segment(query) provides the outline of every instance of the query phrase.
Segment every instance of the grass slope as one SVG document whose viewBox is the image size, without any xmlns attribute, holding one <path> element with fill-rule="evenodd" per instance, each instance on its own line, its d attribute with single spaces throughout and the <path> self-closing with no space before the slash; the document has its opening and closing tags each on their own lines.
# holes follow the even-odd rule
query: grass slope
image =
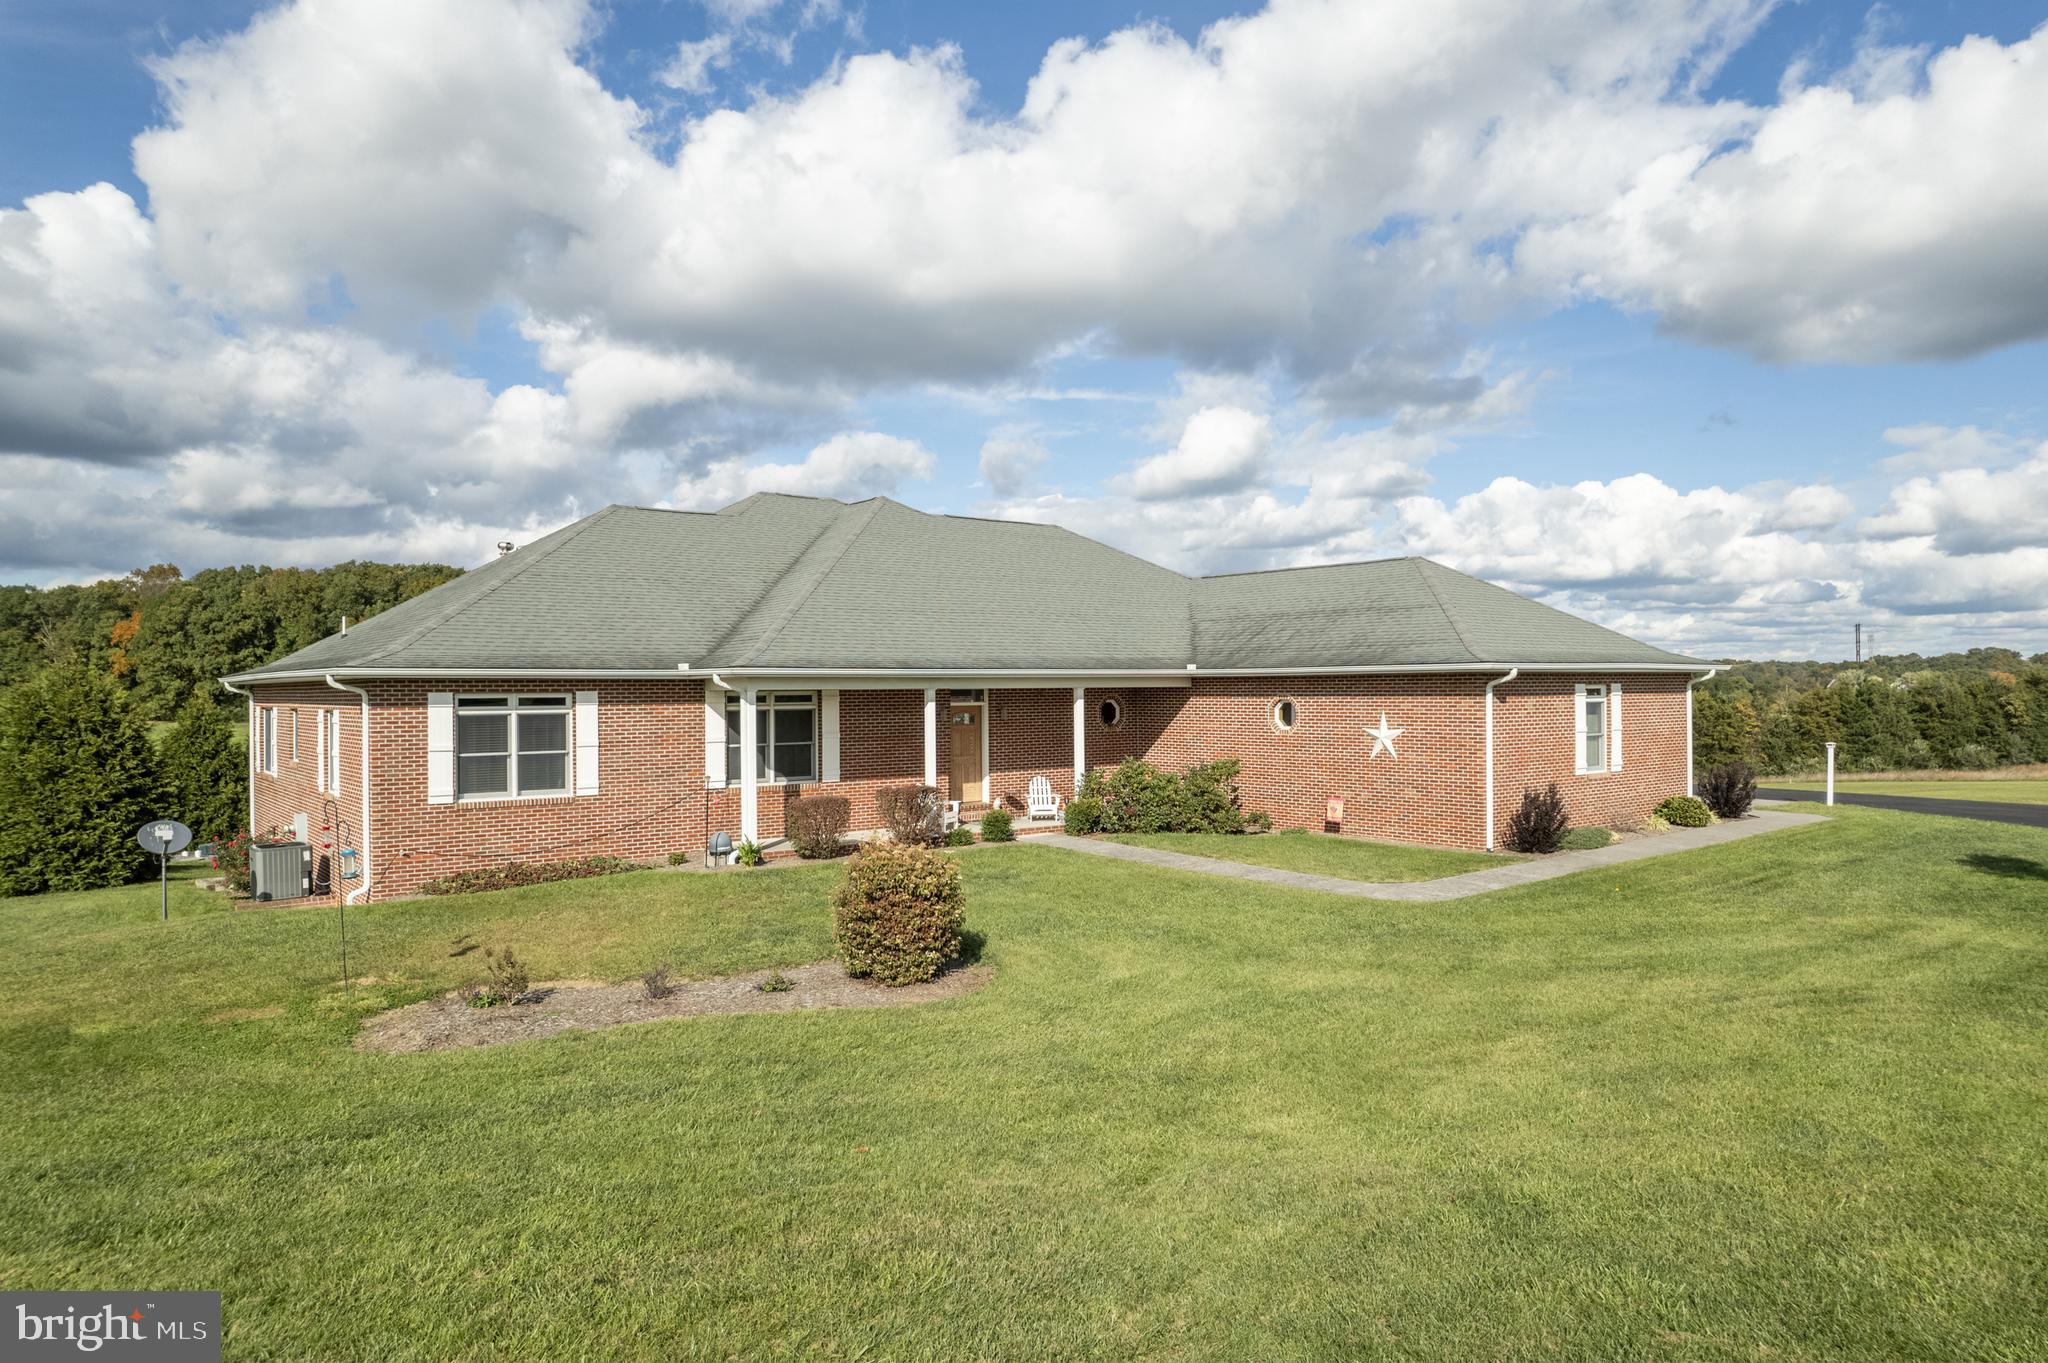
<svg viewBox="0 0 2048 1363">
<path fill-rule="evenodd" d="M 1375 883 L 1409 882 L 1434 879 L 1500 865 L 1505 858 L 1493 855 L 1370 842 L 1353 838 L 1305 832 L 1286 832 L 1269 835 L 1189 834 L 1109 834 L 1110 841 L 1247 864 Z"/>
<path fill-rule="evenodd" d="M 1837 793 L 1851 793 L 1986 801 L 2004 803 L 2048 804 L 2048 779 L 1989 780 L 1985 779 L 1925 780 L 1885 779 L 1854 779 L 1837 777 Z M 1818 790 L 1825 788 L 1825 780 L 1779 780 L 1760 777 L 1759 785 Z"/>
<path fill-rule="evenodd" d="M 48 1288 L 138 1284 L 225 1289 L 229 1358 L 1607 1358 L 2038 1357 L 2048 1352 L 2048 1127 L 2048 837 L 2035 830 L 1841 808 L 1827 824 L 1440 906 L 1364 903 L 1015 846 L 961 858 L 994 983 L 968 999 L 912 1009 L 667 1022 L 457 1054 L 372 1057 L 348 1048 L 357 1014 L 458 981 L 471 943 L 512 942 L 547 975 L 621 976 L 656 954 L 700 972 L 821 956 L 830 867 L 747 876 L 638 875 L 358 912 L 352 957 L 381 980 L 347 1001 L 335 984 L 332 911 L 226 912 L 184 887 L 168 928 L 152 922 L 154 887 L 0 903 L 0 1282 Z"/>
</svg>

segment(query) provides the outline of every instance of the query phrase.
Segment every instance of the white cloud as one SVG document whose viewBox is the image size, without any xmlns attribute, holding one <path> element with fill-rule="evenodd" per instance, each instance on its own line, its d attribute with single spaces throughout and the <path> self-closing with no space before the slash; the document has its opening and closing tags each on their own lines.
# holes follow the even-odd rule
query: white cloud
<svg viewBox="0 0 2048 1363">
<path fill-rule="evenodd" d="M 2042 443 L 2028 460 L 2008 469 L 1948 468 L 1931 476 L 1913 477 L 1891 490 L 1886 507 L 1860 524 L 1865 534 L 1886 539 L 1924 537 L 1946 554 L 1975 555 L 2022 549 L 2041 544 L 2048 521 L 2048 443 Z"/>
<path fill-rule="evenodd" d="M 727 32 L 717 32 L 702 39 L 682 42 L 668 65 L 659 72 L 657 77 L 663 84 L 690 94 L 700 95 L 709 93 L 714 85 L 713 72 L 728 68 L 732 62 L 733 36 Z"/>
<path fill-rule="evenodd" d="M 1261 477 L 1271 442 L 1270 424 L 1264 415 L 1233 406 L 1214 406 L 1201 408 L 1189 418 L 1174 449 L 1142 461 L 1120 480 L 1119 486 L 1140 499 L 1178 498 L 1196 494 L 1233 491 Z"/>
<path fill-rule="evenodd" d="M 676 505 L 709 510 L 758 492 L 779 492 L 852 501 L 895 492 L 904 481 L 929 480 L 935 471 L 935 457 L 915 441 L 878 432 L 862 431 L 837 434 L 814 448 L 798 463 L 752 462 L 744 459 L 720 460 L 675 488 Z"/>
<path fill-rule="evenodd" d="M 1037 440 L 1019 436 L 996 436 L 984 442 L 979 454 L 979 471 L 983 481 L 995 495 L 1005 497 L 1017 495 L 1029 485 L 1050 457 L 1050 452 Z"/>
</svg>

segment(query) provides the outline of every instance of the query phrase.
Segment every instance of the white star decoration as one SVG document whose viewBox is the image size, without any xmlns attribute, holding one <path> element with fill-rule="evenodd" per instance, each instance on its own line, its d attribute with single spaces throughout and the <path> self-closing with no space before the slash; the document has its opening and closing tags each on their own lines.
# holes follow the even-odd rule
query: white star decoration
<svg viewBox="0 0 2048 1363">
<path fill-rule="evenodd" d="M 1364 732 L 1374 740 L 1373 757 L 1383 751 L 1391 758 L 1398 758 L 1394 745 L 1394 740 L 1405 732 L 1404 728 L 1389 726 L 1385 712 L 1383 710 L 1378 728 L 1369 728 Z"/>
</svg>

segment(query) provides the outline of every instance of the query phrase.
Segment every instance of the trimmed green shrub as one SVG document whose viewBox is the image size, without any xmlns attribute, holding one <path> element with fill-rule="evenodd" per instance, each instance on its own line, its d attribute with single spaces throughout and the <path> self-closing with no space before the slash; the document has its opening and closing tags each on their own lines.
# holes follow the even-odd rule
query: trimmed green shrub
<svg viewBox="0 0 2048 1363">
<path fill-rule="evenodd" d="M 1613 840 L 1612 831 L 1604 827 L 1595 826 L 1571 829 L 1560 841 L 1560 850 L 1590 850 L 1608 846 Z"/>
<path fill-rule="evenodd" d="M 195 842 L 208 843 L 230 838 L 246 825 L 249 809 L 248 756 L 224 711 L 202 692 L 195 692 L 157 752 L 160 769 L 173 815 L 193 830 Z"/>
<path fill-rule="evenodd" d="M 1104 804 L 1100 798 L 1091 794 L 1084 794 L 1066 804 L 1064 815 L 1064 830 L 1068 835 L 1085 836 L 1102 830 L 1104 818 Z"/>
<path fill-rule="evenodd" d="M 939 791 L 935 787 L 920 785 L 887 787 L 877 793 L 877 813 L 884 827 L 896 842 L 932 846 L 940 841 L 944 831 L 944 804 Z"/>
<path fill-rule="evenodd" d="M 124 884 L 154 873 L 155 862 L 134 840 L 144 820 L 164 815 L 159 771 L 146 722 L 110 677 L 73 662 L 47 667 L 7 690 L 0 704 L 0 895 L 33 894 L 56 890 L 84 890 Z"/>
<path fill-rule="evenodd" d="M 639 863 L 611 856 L 593 856 L 579 859 L 543 863 L 511 862 L 498 866 L 469 870 L 426 882 L 419 887 L 427 895 L 447 895 L 483 892 L 574 879 L 602 876 L 643 869 Z"/>
<path fill-rule="evenodd" d="M 682 866 L 688 864 L 690 860 L 690 852 L 679 850 L 668 854 L 667 862 L 671 866 Z"/>
<path fill-rule="evenodd" d="M 1082 797 L 1099 799 L 1102 809 L 1100 831 L 1115 833 L 1182 832 L 1243 833 L 1247 827 L 1247 817 L 1242 810 L 1237 779 L 1241 764 L 1233 758 L 1195 765 L 1182 774 L 1167 773 L 1139 759 L 1128 759 L 1106 775 L 1091 771 L 1083 784 Z"/>
<path fill-rule="evenodd" d="M 976 840 L 973 830 L 962 823 L 949 830 L 944 840 L 945 845 L 956 847 L 973 845 Z"/>
<path fill-rule="evenodd" d="M 980 837 L 983 842 L 1002 842 L 1015 840 L 1012 816 L 1007 809 L 999 806 L 990 809 L 982 817 L 980 823 Z"/>
<path fill-rule="evenodd" d="M 1713 821 L 1713 816 L 1708 806 L 1701 799 L 1686 795 L 1678 795 L 1665 798 L 1653 810 L 1652 817 L 1662 819 L 1672 826 L 1683 827 L 1705 827 Z"/>
<path fill-rule="evenodd" d="M 797 798 L 788 804 L 785 814 L 785 825 L 789 841 L 800 858 L 817 859 L 838 856 L 844 851 L 844 838 L 850 819 L 850 800 L 841 796 L 818 795 Z"/>
<path fill-rule="evenodd" d="M 1747 815 L 1753 803 L 1756 787 L 1754 772 L 1746 762 L 1738 760 L 1717 766 L 1707 772 L 1699 784 L 1699 797 L 1714 814 L 1724 819 L 1740 818 Z"/>
<path fill-rule="evenodd" d="M 1568 819 L 1557 784 L 1553 781 L 1543 790 L 1525 789 L 1520 803 L 1508 822 L 1506 844 L 1512 850 L 1525 853 L 1544 854 L 1557 851 L 1569 829 Z"/>
<path fill-rule="evenodd" d="M 959 863 L 912 842 L 869 842 L 854 856 L 833 898 L 833 924 L 839 954 L 848 974 L 893 986 L 927 981 L 959 953 L 965 905 Z"/>
</svg>

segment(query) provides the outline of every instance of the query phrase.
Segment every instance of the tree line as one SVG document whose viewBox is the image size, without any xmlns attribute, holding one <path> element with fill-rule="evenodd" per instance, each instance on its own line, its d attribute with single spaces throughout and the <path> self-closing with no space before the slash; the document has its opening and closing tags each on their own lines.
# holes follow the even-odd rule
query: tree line
<svg viewBox="0 0 2048 1363">
<path fill-rule="evenodd" d="M 1930 657 L 1913 654 L 1883 656 L 1859 663 L 1738 662 L 1695 689 L 1694 759 L 1702 771 L 1739 758 L 1766 775 L 1812 772 L 1824 765 L 1824 744 L 1836 742 L 1838 770 L 1985 769 L 2016 763 L 2048 761 L 2048 652 L 2025 657 L 2007 648 L 1982 648 Z"/>
<path fill-rule="evenodd" d="M 262 665 L 335 632 L 343 618 L 362 620 L 459 575 L 454 567 L 351 562 L 320 570 L 244 566 L 203 571 L 188 579 L 173 565 L 156 565 L 96 583 L 49 588 L 0 586 L 0 896 L 122 884 L 150 873 L 152 863 L 133 838 L 144 820 L 171 816 L 191 826 L 199 843 L 225 841 L 245 829 L 248 804 L 247 749 L 231 725 L 244 701 L 219 685 L 218 677 Z M 152 720 L 173 722 L 161 738 L 152 731 Z"/>
</svg>

